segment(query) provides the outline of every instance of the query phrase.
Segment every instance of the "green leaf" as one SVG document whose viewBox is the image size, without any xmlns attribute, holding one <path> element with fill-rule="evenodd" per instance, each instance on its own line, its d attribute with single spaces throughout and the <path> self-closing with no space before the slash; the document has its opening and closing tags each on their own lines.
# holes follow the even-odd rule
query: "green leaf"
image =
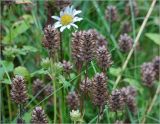
<svg viewBox="0 0 160 124">
<path fill-rule="evenodd" d="M 30 74 L 28 70 L 26 70 L 28 69 L 22 66 L 19 66 L 15 68 L 14 71 L 14 75 L 20 75 L 22 76 L 27 80 L 31 79 L 30 78 Z"/>
<path fill-rule="evenodd" d="M 160 34 L 152 33 L 146 33 L 146 36 L 157 44 L 160 45 Z"/>
<path fill-rule="evenodd" d="M 7 84 L 11 84 L 12 83 L 9 79 L 5 79 L 1 81 L 3 82 L 1 83 Z"/>
<path fill-rule="evenodd" d="M 129 83 L 129 85 L 136 87 L 137 90 L 142 94 L 143 93 L 143 89 L 141 87 L 140 82 L 134 79 L 129 78 L 125 78 L 124 80 L 123 78 L 123 81 Z"/>
<path fill-rule="evenodd" d="M 109 70 L 109 73 L 114 76 L 118 76 L 121 72 L 121 68 L 115 68 L 111 67 Z"/>
<path fill-rule="evenodd" d="M 0 65 L 1 67 L 0 68 L 3 69 L 4 69 L 8 72 L 9 72 L 13 71 L 14 67 L 13 63 L 8 61 L 0 61 Z"/>
<path fill-rule="evenodd" d="M 23 49 L 25 52 L 37 52 L 37 48 L 36 48 L 32 46 L 24 46 Z"/>
<path fill-rule="evenodd" d="M 32 73 L 31 72 L 31 77 L 34 77 L 36 75 L 48 74 L 48 71 L 43 69 L 44 68 L 41 69 L 36 71 Z"/>
<path fill-rule="evenodd" d="M 66 81 L 64 77 L 65 76 L 60 75 L 59 78 L 59 82 L 63 84 L 65 88 L 67 88 L 71 85 L 70 82 Z"/>
<path fill-rule="evenodd" d="M 11 26 L 10 30 L 7 34 L 3 39 L 3 43 L 5 44 L 9 44 L 13 42 L 15 38 L 16 38 L 21 34 L 27 31 L 30 27 L 31 26 L 30 23 L 33 23 L 33 17 L 31 16 L 26 15 L 21 17 L 23 19 L 18 21 L 17 21 Z"/>
</svg>

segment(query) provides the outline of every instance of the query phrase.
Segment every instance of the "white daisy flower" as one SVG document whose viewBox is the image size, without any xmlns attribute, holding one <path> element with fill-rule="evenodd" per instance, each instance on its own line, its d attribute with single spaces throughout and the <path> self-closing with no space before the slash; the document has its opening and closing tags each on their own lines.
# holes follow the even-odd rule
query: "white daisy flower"
<svg viewBox="0 0 160 124">
<path fill-rule="evenodd" d="M 70 29 L 71 25 L 72 26 L 76 28 L 78 28 L 78 26 L 74 24 L 75 22 L 80 21 L 83 19 L 76 16 L 77 15 L 82 12 L 80 11 L 82 10 L 79 10 L 73 9 L 73 6 L 69 7 L 71 6 L 69 6 L 64 9 L 65 10 L 60 11 L 60 17 L 56 16 L 52 16 L 52 18 L 58 20 L 54 25 L 55 28 L 59 28 L 60 26 L 60 31 L 63 32 L 63 30 L 67 28 Z"/>
</svg>

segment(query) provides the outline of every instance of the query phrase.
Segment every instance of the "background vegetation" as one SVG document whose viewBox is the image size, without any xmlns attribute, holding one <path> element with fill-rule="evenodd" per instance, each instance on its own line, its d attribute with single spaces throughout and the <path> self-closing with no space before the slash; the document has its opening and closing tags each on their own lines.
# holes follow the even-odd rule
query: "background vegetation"
<svg viewBox="0 0 160 124">
<path fill-rule="evenodd" d="M 53 83 L 48 76 L 48 72 L 42 65 L 42 60 L 49 56 L 48 51 L 42 46 L 43 30 L 47 24 L 53 24 L 55 20 L 51 19 L 51 15 L 59 15 L 59 10 L 55 8 L 54 2 L 41 0 L 39 1 L 33 1 L 30 3 L 9 3 L 5 1 L 1 1 L 1 23 L 0 27 L 1 31 L 1 49 L 0 72 L 0 88 L 1 92 L 0 103 L 1 122 L 6 123 L 11 123 L 15 122 L 18 115 L 18 106 L 10 100 L 10 86 L 14 75 L 19 74 L 25 77 L 27 87 L 28 91 L 29 99 L 25 106 L 24 114 L 23 118 L 26 122 L 30 122 L 31 117 L 31 113 L 34 107 L 38 105 L 42 106 L 49 118 L 49 122 L 53 122 L 54 110 L 54 103 L 48 106 L 48 98 L 53 98 L 55 91 L 60 96 L 65 98 L 69 91 L 75 89 L 78 78 L 75 69 L 70 75 L 70 80 L 56 70 L 56 74 L 59 81 L 59 85 L 50 96 L 46 96 L 40 101 L 33 95 L 32 90 L 33 81 L 38 78 L 42 80 L 45 85 Z M 128 53 L 122 53 L 118 47 L 118 41 L 119 37 L 122 32 L 122 25 L 124 21 L 129 21 L 132 27 L 132 31 L 128 34 L 135 40 L 137 34 L 148 11 L 152 2 L 151 0 L 137 0 L 139 15 L 135 17 L 133 13 L 129 16 L 124 15 L 126 0 L 111 0 L 97 1 L 99 0 L 87 1 L 75 0 L 71 3 L 77 8 L 82 10 L 83 21 L 78 22 L 79 30 L 95 29 L 106 38 L 108 44 L 108 48 L 112 56 L 113 64 L 107 72 L 108 78 L 108 90 L 111 92 L 117 77 L 121 73 L 121 68 L 126 59 Z M 135 87 L 137 91 L 136 101 L 137 105 L 137 113 L 135 117 L 128 111 L 129 118 L 132 123 L 140 123 L 145 116 L 147 123 L 160 123 L 160 101 L 159 92 L 157 98 L 154 102 L 152 109 L 145 115 L 155 95 L 159 83 L 156 81 L 153 87 L 149 88 L 143 85 L 140 70 L 141 65 L 145 62 L 151 61 L 154 57 L 159 55 L 160 35 L 159 36 L 160 26 L 160 1 L 157 1 L 152 13 L 148 20 L 139 40 L 139 48 L 135 51 L 130 60 L 127 67 L 122 74 L 122 78 L 118 84 L 117 88 L 130 85 Z M 98 113 L 98 109 L 92 104 L 91 100 L 87 99 L 85 101 L 85 111 L 83 119 L 85 123 L 96 123 Z M 62 35 L 63 43 L 63 51 L 64 59 L 73 62 L 72 58 L 69 53 L 71 49 L 71 35 L 74 30 L 65 30 Z M 105 10 L 107 5 L 113 5 L 117 7 L 119 16 L 117 22 L 112 23 L 112 31 L 110 34 L 110 23 L 105 18 Z M 120 111 L 118 118 L 115 117 L 115 113 L 110 111 L 107 107 L 103 119 L 101 123 L 114 123 L 119 117 L 119 120 L 125 120 L 125 116 Z M 61 123 L 67 123 L 71 122 L 69 113 L 70 111 L 65 99 L 64 103 Z M 95 73 L 100 71 L 95 61 L 93 61 L 89 68 L 89 76 L 92 77 Z M 63 97 L 61 94 L 63 90 L 64 92 Z M 83 71 L 80 75 L 84 76 Z M 60 122 L 58 119 L 56 123 Z"/>
</svg>

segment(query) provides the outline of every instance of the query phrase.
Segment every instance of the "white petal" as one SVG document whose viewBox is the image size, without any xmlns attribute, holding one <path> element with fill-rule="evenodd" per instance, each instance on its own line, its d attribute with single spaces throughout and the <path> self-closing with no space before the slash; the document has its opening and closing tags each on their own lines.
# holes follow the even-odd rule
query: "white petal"
<svg viewBox="0 0 160 124">
<path fill-rule="evenodd" d="M 56 16 L 52 16 L 50 17 L 59 21 L 60 19 L 60 17 Z"/>
<path fill-rule="evenodd" d="M 61 32 L 63 32 L 63 31 L 66 27 L 67 26 L 62 26 L 60 29 Z"/>
<path fill-rule="evenodd" d="M 63 11 L 60 11 L 60 16 L 61 16 L 65 13 Z"/>
<path fill-rule="evenodd" d="M 70 14 L 73 14 L 73 6 L 71 6 L 70 9 Z"/>
<path fill-rule="evenodd" d="M 78 26 L 73 23 L 71 23 L 72 26 L 76 28 L 78 28 Z"/>
<path fill-rule="evenodd" d="M 70 7 L 68 6 L 64 9 L 64 13 L 69 13 L 70 9 Z"/>
<path fill-rule="evenodd" d="M 74 16 L 82 12 L 81 10 L 76 11 L 76 9 L 73 14 Z"/>
<path fill-rule="evenodd" d="M 75 22 L 83 20 L 83 18 L 75 17 L 74 16 L 73 22 Z"/>
<path fill-rule="evenodd" d="M 57 28 L 63 25 L 59 22 L 61 21 L 59 21 L 55 23 L 54 26 L 56 28 Z"/>
<path fill-rule="evenodd" d="M 70 29 L 71 25 L 69 25 L 71 24 L 67 25 L 67 28 Z"/>
</svg>

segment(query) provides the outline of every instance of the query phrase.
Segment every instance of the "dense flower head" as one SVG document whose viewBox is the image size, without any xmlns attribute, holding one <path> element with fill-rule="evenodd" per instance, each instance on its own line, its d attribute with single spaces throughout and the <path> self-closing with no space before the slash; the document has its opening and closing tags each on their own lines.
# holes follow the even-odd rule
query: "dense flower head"
<svg viewBox="0 0 160 124">
<path fill-rule="evenodd" d="M 77 110 L 80 104 L 80 102 L 79 97 L 77 93 L 73 91 L 72 93 L 72 91 L 68 93 L 70 94 L 67 95 L 67 101 L 69 106 L 71 110 Z"/>
<path fill-rule="evenodd" d="M 43 41 L 42 42 L 44 46 L 48 49 L 49 49 L 50 53 L 53 54 L 54 53 L 59 49 L 60 45 L 60 32 L 52 26 L 51 25 L 47 25 L 49 26 L 46 26 L 44 30 L 44 34 Z"/>
<path fill-rule="evenodd" d="M 122 33 L 128 33 L 132 31 L 132 29 L 131 25 L 128 21 L 124 21 L 126 22 L 123 22 L 122 27 Z"/>
<path fill-rule="evenodd" d="M 57 16 L 52 16 L 52 18 L 57 20 L 57 21 L 54 25 L 55 28 L 59 28 L 60 26 L 60 31 L 63 32 L 65 28 L 66 30 L 66 28 L 70 29 L 71 27 L 72 26 L 76 28 L 78 28 L 78 26 L 73 23 L 83 20 L 81 19 L 83 18 L 79 18 L 77 15 L 81 13 L 81 10 L 77 10 L 72 7 L 74 6 L 67 6 L 65 9 L 60 12 L 60 16 L 59 17 Z"/>
<path fill-rule="evenodd" d="M 87 31 L 80 31 L 73 34 L 72 45 L 72 53 L 74 60 L 75 58 L 76 63 L 81 62 L 89 62 L 93 60 L 95 56 L 96 48 L 96 42 L 95 35 L 89 30 Z"/>
<path fill-rule="evenodd" d="M 48 84 L 45 88 L 45 95 L 46 97 L 51 95 L 52 94 L 54 90 L 53 91 L 53 86 L 50 84 Z M 48 100 L 48 104 L 51 105 L 53 104 L 53 100 L 51 96 Z"/>
<path fill-rule="evenodd" d="M 129 52 L 131 49 L 133 45 L 133 39 L 125 33 L 125 34 L 120 35 L 119 42 L 119 47 L 122 52 Z"/>
<path fill-rule="evenodd" d="M 131 16 L 131 6 L 129 5 L 132 5 L 133 9 L 134 16 L 138 16 L 139 12 L 138 6 L 136 0 L 132 0 L 134 1 L 131 1 L 131 4 L 129 0 L 127 3 L 125 9 L 125 14 L 129 16 Z"/>
<path fill-rule="evenodd" d="M 32 92 L 33 90 L 33 95 L 36 96 L 38 97 L 36 97 L 38 100 L 42 100 L 44 97 L 45 92 L 44 92 L 43 88 L 44 90 L 44 84 L 42 80 L 38 79 L 36 79 L 35 81 L 34 79 L 33 85 Z M 39 96 L 37 96 L 37 95 L 38 95 Z"/>
<path fill-rule="evenodd" d="M 80 32 L 76 32 L 72 34 L 72 46 L 71 44 L 72 48 L 72 56 L 76 64 L 78 64 L 82 62 L 83 60 L 82 50 L 82 46 L 83 38 L 82 40 L 83 32 L 84 31 L 78 31 Z"/>
<path fill-rule="evenodd" d="M 127 106 L 131 113 L 132 112 L 134 115 L 136 112 L 136 108 L 137 110 L 136 103 L 136 98 L 135 100 L 136 96 L 136 93 L 137 95 L 136 90 L 133 86 L 128 86 L 126 87 L 121 88 L 123 89 L 119 89 L 121 90 L 121 94 L 123 98 L 123 102 L 124 101 L 126 106 Z"/>
<path fill-rule="evenodd" d="M 124 99 L 121 93 L 121 90 L 117 89 L 115 90 L 113 90 L 110 96 L 109 101 L 109 106 L 112 111 L 115 111 L 122 110 L 124 105 Z"/>
<path fill-rule="evenodd" d="M 27 102 L 28 98 L 27 94 L 27 90 L 24 79 L 22 76 L 16 75 L 15 78 L 14 77 L 11 85 L 11 90 L 10 95 L 11 93 L 11 98 L 14 102 L 18 104 L 22 104 L 26 102 Z"/>
<path fill-rule="evenodd" d="M 73 66 L 69 61 L 63 60 L 62 65 L 64 72 L 68 74 L 72 71 Z"/>
<path fill-rule="evenodd" d="M 116 21 L 118 18 L 118 12 L 116 7 L 111 5 L 109 6 L 107 6 L 107 8 L 105 12 L 105 16 L 108 21 Z"/>
<path fill-rule="evenodd" d="M 95 40 L 96 40 L 96 44 L 97 48 L 101 46 L 107 46 L 107 42 L 108 43 L 104 36 L 101 34 L 95 29 L 89 29 L 90 33 L 92 33 Z"/>
<path fill-rule="evenodd" d="M 70 5 L 72 1 L 70 0 L 55 0 L 55 4 L 58 9 L 62 9 Z"/>
<path fill-rule="evenodd" d="M 141 73 L 143 84 L 149 87 L 151 87 L 154 83 L 156 73 L 155 73 L 154 69 L 153 64 L 149 62 L 150 63 L 144 63 L 141 67 Z"/>
<path fill-rule="evenodd" d="M 93 99 L 92 100 L 94 104 L 95 105 L 99 107 L 104 107 L 104 105 L 106 105 L 108 97 L 108 92 L 106 86 L 107 88 L 106 84 L 107 86 L 106 82 L 107 84 L 107 77 L 103 74 L 105 73 L 97 73 L 94 77 L 92 81 L 93 82 L 92 87 L 92 91 L 91 89 Z"/>
<path fill-rule="evenodd" d="M 41 106 L 37 106 L 37 108 L 36 106 L 32 113 L 32 117 L 31 122 L 33 124 L 48 124 L 47 116 L 46 115 L 44 110 L 43 110 Z"/>
<path fill-rule="evenodd" d="M 111 55 L 105 46 L 101 46 L 103 47 L 99 47 L 97 50 L 97 61 L 99 66 L 102 70 L 104 73 L 107 69 L 108 68 L 112 65 Z"/>
<path fill-rule="evenodd" d="M 84 62 L 89 62 L 93 60 L 95 56 L 96 50 L 96 41 L 94 36 L 90 30 L 88 31 L 83 31 L 82 40 L 82 53 Z"/>
<path fill-rule="evenodd" d="M 156 74 L 155 75 L 156 79 L 159 80 L 160 80 L 160 56 L 156 56 L 153 60 L 153 67 Z"/>
<path fill-rule="evenodd" d="M 80 88 L 83 93 L 87 93 L 90 92 L 90 91 L 92 87 L 92 82 L 88 77 L 82 81 L 80 85 Z"/>
</svg>

